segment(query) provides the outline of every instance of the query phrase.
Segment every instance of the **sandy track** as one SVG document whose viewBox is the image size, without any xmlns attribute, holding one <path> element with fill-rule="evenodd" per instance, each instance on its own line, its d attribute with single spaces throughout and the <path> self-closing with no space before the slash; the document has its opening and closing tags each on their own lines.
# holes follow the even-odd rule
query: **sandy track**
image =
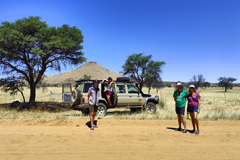
<svg viewBox="0 0 240 160">
<path fill-rule="evenodd" d="M 87 119 L 80 120 L 0 120 L 0 159 L 3 160 L 27 159 L 32 160 L 53 160 L 57 159 L 60 160 L 65 159 L 69 160 L 82 159 L 80 160 L 89 159 L 111 160 L 115 159 L 119 160 L 138 159 L 138 160 L 145 159 L 207 159 L 240 159 L 240 121 L 209 121 L 201 122 L 201 131 L 200 135 L 196 135 L 189 133 L 185 134 L 168 129 L 165 127 L 176 127 L 176 121 L 158 120 L 98 120 L 99 128 L 92 132 L 86 125 Z M 187 123 L 190 129 L 190 120 Z"/>
</svg>

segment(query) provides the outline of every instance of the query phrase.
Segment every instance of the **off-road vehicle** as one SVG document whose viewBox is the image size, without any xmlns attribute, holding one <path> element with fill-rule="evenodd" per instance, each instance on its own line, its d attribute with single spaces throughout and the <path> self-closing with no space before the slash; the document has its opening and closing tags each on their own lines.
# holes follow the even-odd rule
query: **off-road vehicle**
<svg viewBox="0 0 240 160">
<path fill-rule="evenodd" d="M 148 94 L 144 94 L 140 89 L 138 85 L 138 83 L 130 81 L 131 80 L 127 77 L 118 77 L 114 84 L 112 84 L 112 90 L 111 99 L 110 97 L 113 107 L 111 108 L 129 108 L 132 112 L 141 111 L 145 111 L 151 113 L 155 113 L 156 111 L 156 106 L 159 102 L 159 98 L 158 96 L 154 96 L 154 97 Z M 84 79 L 75 81 L 74 89 L 72 91 L 70 86 L 68 89 L 64 84 L 63 87 L 63 102 L 71 101 L 71 103 L 72 107 L 86 113 L 87 112 L 89 107 L 88 102 L 88 92 L 89 88 L 93 85 L 93 80 L 89 80 Z M 99 82 L 100 93 L 99 100 L 99 105 L 97 114 L 100 115 L 104 116 L 107 114 L 107 110 L 110 108 L 107 99 L 106 94 L 107 82 L 106 82 L 102 84 L 102 80 L 98 80 Z"/>
</svg>

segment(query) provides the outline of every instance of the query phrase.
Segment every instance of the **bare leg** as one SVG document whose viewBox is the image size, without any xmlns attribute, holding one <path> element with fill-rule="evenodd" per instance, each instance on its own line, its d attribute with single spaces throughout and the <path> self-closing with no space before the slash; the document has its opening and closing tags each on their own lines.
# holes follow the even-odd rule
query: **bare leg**
<svg viewBox="0 0 240 160">
<path fill-rule="evenodd" d="M 192 112 L 189 112 L 191 117 L 192 125 L 193 126 L 193 130 L 195 130 L 195 115 L 194 114 L 196 113 Z"/>
<path fill-rule="evenodd" d="M 90 116 L 91 128 L 94 124 L 94 119 L 95 117 L 94 112 L 90 112 Z"/>
<path fill-rule="evenodd" d="M 178 123 L 180 129 L 181 127 L 181 115 L 179 114 L 177 114 L 178 118 Z"/>
<path fill-rule="evenodd" d="M 112 102 L 111 104 L 110 96 L 107 96 L 107 99 L 110 107 L 112 107 Z"/>
<path fill-rule="evenodd" d="M 183 114 L 182 116 L 181 114 L 181 120 L 184 126 L 184 130 L 186 130 L 186 121 Z"/>
<path fill-rule="evenodd" d="M 197 129 L 199 132 L 199 125 L 198 116 L 197 112 L 194 112 L 194 116 L 196 127 L 197 125 Z"/>
</svg>

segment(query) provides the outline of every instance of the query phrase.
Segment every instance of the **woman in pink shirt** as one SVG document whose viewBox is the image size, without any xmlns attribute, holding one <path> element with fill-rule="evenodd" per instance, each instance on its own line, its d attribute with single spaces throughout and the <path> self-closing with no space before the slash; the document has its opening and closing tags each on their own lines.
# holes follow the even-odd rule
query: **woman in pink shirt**
<svg viewBox="0 0 240 160">
<path fill-rule="evenodd" d="M 198 115 L 200 112 L 200 96 L 198 92 L 197 94 L 197 92 L 194 85 L 190 85 L 189 88 L 188 102 L 188 106 L 187 110 L 190 114 L 192 122 L 193 127 L 193 131 L 191 132 L 198 134 L 199 134 L 199 126 Z M 195 130 L 195 125 L 197 128 L 197 130 Z"/>
</svg>

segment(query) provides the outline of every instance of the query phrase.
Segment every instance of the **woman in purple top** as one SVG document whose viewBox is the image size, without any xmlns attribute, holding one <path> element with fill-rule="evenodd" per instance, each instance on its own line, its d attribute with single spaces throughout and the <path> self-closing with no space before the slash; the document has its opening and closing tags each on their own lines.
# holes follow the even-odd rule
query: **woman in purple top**
<svg viewBox="0 0 240 160">
<path fill-rule="evenodd" d="M 200 96 L 198 92 L 197 94 L 197 92 L 194 85 L 190 85 L 189 89 L 188 102 L 188 106 L 187 110 L 190 114 L 192 122 L 193 127 L 193 131 L 191 132 L 198 134 L 199 134 L 199 126 L 198 115 L 200 112 Z M 195 125 L 197 128 L 197 130 L 195 130 Z"/>
</svg>

